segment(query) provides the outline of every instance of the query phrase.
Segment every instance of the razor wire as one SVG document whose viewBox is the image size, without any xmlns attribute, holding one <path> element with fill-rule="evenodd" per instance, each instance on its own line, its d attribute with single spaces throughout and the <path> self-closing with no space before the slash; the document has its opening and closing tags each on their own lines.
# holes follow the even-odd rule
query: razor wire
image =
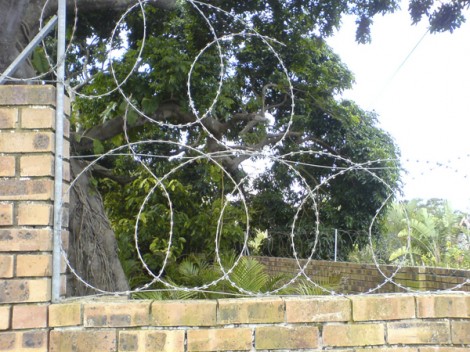
<svg viewBox="0 0 470 352">
<path fill-rule="evenodd" d="M 375 213 L 368 229 L 368 240 L 374 265 L 384 281 L 363 294 L 379 292 L 385 285 L 392 284 L 407 292 L 422 293 L 395 280 L 399 272 L 406 266 L 405 257 L 395 264 L 395 269 L 390 273 L 384 271 L 373 249 L 373 227 L 379 215 L 394 196 L 394 189 L 375 171 L 395 166 L 382 166 L 400 162 L 393 159 L 381 159 L 364 162 L 357 162 L 323 150 L 303 150 L 280 155 L 273 152 L 277 146 L 281 145 L 290 132 L 295 114 L 295 97 L 293 84 L 287 67 L 274 45 L 286 45 L 255 30 L 249 21 L 213 5 L 195 0 L 185 0 L 181 2 L 191 5 L 207 24 L 212 40 L 204 46 L 192 61 L 187 77 L 186 89 L 190 110 L 196 118 L 194 122 L 179 124 L 156 120 L 149 116 L 133 102 L 131 94 L 125 92 L 123 87 L 132 77 L 139 68 L 146 45 L 147 31 L 147 21 L 145 7 L 151 0 L 136 0 L 122 15 L 115 25 L 108 42 L 109 48 L 107 60 L 110 74 L 113 78 L 115 86 L 103 93 L 85 94 L 80 91 L 81 85 L 74 87 L 64 81 L 70 96 L 93 100 L 119 93 L 127 103 L 124 123 L 125 144 L 98 155 L 89 155 L 90 162 L 71 183 L 66 193 L 68 194 L 82 176 L 92 169 L 94 165 L 105 159 L 120 156 L 128 156 L 141 165 L 156 182 L 145 197 L 136 216 L 136 223 L 134 231 L 134 243 L 140 263 L 151 279 L 147 283 L 135 289 L 121 292 L 111 292 L 95 287 L 80 276 L 71 263 L 63 245 L 61 251 L 69 270 L 82 284 L 100 294 L 128 295 L 133 293 L 151 290 L 153 285 L 157 283 L 163 285 L 167 290 L 182 291 L 208 292 L 221 281 L 226 281 L 243 296 L 251 296 L 281 294 L 283 290 L 304 280 L 314 287 L 333 295 L 345 293 L 335 291 L 316 282 L 306 271 L 312 264 L 321 240 L 321 219 L 318 203 L 318 193 L 323 187 L 327 187 L 336 179 L 353 172 L 363 173 L 373 180 L 382 184 L 390 192 Z M 290 249 L 297 265 L 297 273 L 278 288 L 268 292 L 250 292 L 239 286 L 231 277 L 233 272 L 247 252 L 250 230 L 249 206 L 240 186 L 252 178 L 249 173 L 237 181 L 221 162 L 222 157 L 242 156 L 249 160 L 263 159 L 273 164 L 280 164 L 297 176 L 305 193 L 292 220 L 289 236 Z M 288 85 L 290 112 L 281 137 L 269 148 L 265 147 L 261 150 L 252 150 L 238 147 L 213 135 L 211 131 L 205 127 L 203 120 L 211 114 L 221 96 L 227 69 L 224 59 L 223 43 L 232 41 L 239 37 L 246 39 L 255 38 L 261 42 L 280 66 Z M 217 167 L 226 178 L 232 183 L 233 189 L 225 199 L 219 214 L 214 214 L 217 219 L 217 227 L 213 237 L 215 249 L 215 262 L 220 269 L 221 276 L 211 282 L 195 287 L 181 287 L 166 279 L 164 274 L 169 260 L 174 238 L 174 208 L 170 193 L 165 184 L 176 172 L 201 160 L 205 161 Z M 163 263 L 158 273 L 153 272 L 140 250 L 139 241 L 139 231 L 142 215 L 153 194 L 158 191 L 162 191 L 170 212 L 168 242 Z M 225 150 L 217 152 L 205 152 L 182 141 L 173 141 L 157 139 L 132 142 L 127 134 L 127 114 L 132 110 L 149 123 L 172 129 L 182 129 L 196 125 L 203 129 L 206 134 L 220 145 Z M 240 200 L 246 219 L 243 242 L 243 247 L 230 268 L 224 267 L 219 246 L 224 226 L 224 213 L 230 202 L 230 197 L 235 197 Z M 140 13 L 142 22 L 142 38 L 133 63 L 122 79 L 118 78 L 112 57 L 113 47 L 122 25 L 130 14 L 136 11 Z M 219 66 L 218 81 L 214 97 L 205 111 L 200 111 L 192 93 L 194 70 L 201 57 L 213 47 L 218 54 Z M 315 218 L 313 246 L 307 259 L 299 257 L 295 241 L 299 224 L 300 212 L 307 206 L 313 207 Z M 297 168 L 299 162 L 296 157 L 311 156 L 325 157 L 331 160 L 333 166 L 317 165 L 305 162 L 306 167 L 329 167 L 332 173 L 313 188 Z M 207 13 L 207 9 L 224 16 L 243 26 L 244 31 L 218 35 Z M 196 156 L 175 157 L 168 155 L 152 155 L 139 153 L 138 148 L 147 145 L 163 145 L 176 147 L 180 150 L 189 151 Z M 180 163 L 164 175 L 159 175 L 146 164 L 145 159 L 154 157 Z M 29 80 L 40 80 L 56 72 L 57 65 L 54 61 L 66 60 L 66 57 L 55 60 L 43 40 L 43 46 L 50 69 L 46 72 Z M 78 26 L 78 6 L 75 0 L 74 22 L 66 52 L 72 51 L 73 38 Z M 452 163 L 424 163 L 432 170 L 438 168 L 452 169 Z M 408 238 L 406 247 L 409 251 L 411 247 L 411 229 L 410 220 L 405 212 L 407 219 Z M 470 278 L 450 288 L 442 291 L 459 290 L 470 283 Z M 470 155 L 466 154 L 460 158 L 470 162 Z M 43 26 L 43 13 L 39 23 Z M 91 79 L 86 78 L 84 84 L 88 83 Z M 337 168 L 336 164 L 347 165 Z M 48 0 L 43 8 L 43 12 L 47 5 Z M 88 67 L 85 62 L 84 71 Z"/>
</svg>

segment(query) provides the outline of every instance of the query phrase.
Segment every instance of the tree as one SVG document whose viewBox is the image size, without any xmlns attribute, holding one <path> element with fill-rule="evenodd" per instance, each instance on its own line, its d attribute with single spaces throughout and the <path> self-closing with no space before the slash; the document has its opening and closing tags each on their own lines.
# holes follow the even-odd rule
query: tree
<svg viewBox="0 0 470 352">
<path fill-rule="evenodd" d="M 463 214 L 457 211 L 453 211 L 448 203 L 441 199 L 431 199 L 426 202 L 418 199 L 414 199 L 404 204 L 394 204 L 389 211 L 384 223 L 384 238 L 395 238 L 399 242 L 388 248 L 390 262 L 399 262 L 403 261 L 412 265 L 468 267 L 470 258 L 463 248 L 459 248 L 458 240 L 460 234 L 468 233 L 461 222 Z"/>
<path fill-rule="evenodd" d="M 0 73 L 6 68 L 18 54 L 20 49 L 25 47 L 37 32 L 39 19 L 47 19 L 57 9 L 57 0 L 3 0 L 0 4 L 0 22 L 2 26 L 0 33 Z M 341 15 L 346 14 L 354 14 L 357 18 L 357 41 L 362 42 L 371 41 L 370 30 L 374 17 L 379 14 L 383 15 L 398 9 L 400 2 L 395 0 L 390 2 L 376 1 L 333 1 L 319 4 L 308 1 L 291 2 L 295 11 L 293 15 L 299 15 L 303 11 L 307 11 L 311 16 L 310 20 L 306 15 L 303 19 L 305 25 L 322 27 L 323 34 L 330 35 L 334 27 L 339 26 Z M 454 31 L 465 21 L 464 12 L 469 6 L 470 2 L 466 0 L 454 0 L 446 2 L 439 2 L 432 0 L 412 0 L 409 4 L 409 10 L 413 23 L 419 23 L 423 17 L 428 19 L 431 32 Z M 121 0 L 117 1 L 109 0 L 77 0 L 76 2 L 67 1 L 68 12 L 73 12 L 76 4 L 83 13 L 113 9 L 117 11 L 128 8 L 136 0 Z M 149 0 L 153 7 L 169 10 L 176 8 L 177 0 Z M 35 75 L 31 65 L 27 63 L 18 70 L 15 75 L 19 78 L 27 78 Z M 260 2 L 255 2 L 255 5 L 234 6 L 239 9 L 250 10 L 256 9 Z M 272 8 L 276 8 L 276 3 L 274 2 Z"/>
<path fill-rule="evenodd" d="M 359 170 L 344 176 L 343 181 L 331 179 L 323 198 L 322 212 L 334 227 L 334 212 L 349 205 L 347 226 L 353 226 L 352 214 L 360 208 L 365 210 L 360 222 L 370 221 L 371 212 L 397 187 L 398 176 L 389 167 L 397 152 L 392 140 L 375 126 L 375 117 L 349 102 L 337 99 L 341 92 L 352 84 L 352 76 L 322 39 L 339 26 L 342 15 L 352 13 L 358 17 L 358 41 L 369 40 L 369 28 L 375 15 L 395 11 L 398 2 L 364 1 L 288 1 L 212 2 L 210 7 L 172 0 L 149 1 L 145 3 L 146 29 L 142 24 L 140 6 L 121 19 L 122 11 L 137 1 L 77 0 L 80 20 L 66 61 L 69 91 L 74 104 L 73 124 L 75 128 L 72 150 L 77 156 L 119 147 L 123 141 L 123 125 L 129 127 L 128 137 L 134 141 L 146 138 L 166 140 L 152 145 L 134 143 L 127 157 L 100 159 L 82 178 L 71 198 L 72 253 L 77 263 L 84 260 L 76 254 L 83 254 L 93 261 L 93 272 L 81 272 L 85 279 L 104 289 L 123 290 L 127 288 L 120 266 L 112 259 L 115 246 L 114 236 L 101 205 L 100 189 L 109 209 L 113 227 L 121 231 L 118 237 L 121 248 L 130 240 L 132 220 L 125 213 L 136 208 L 139 198 L 146 202 L 145 187 L 149 187 L 156 203 L 165 204 L 165 189 L 169 187 L 180 202 L 176 221 L 183 234 L 178 241 L 196 246 L 209 231 L 200 226 L 216 211 L 224 210 L 224 216 L 210 225 L 217 230 L 223 221 L 234 237 L 221 245 L 240 247 L 243 243 L 244 212 L 239 210 L 242 198 L 254 205 L 260 229 L 267 223 L 260 216 L 263 210 L 258 206 L 269 192 L 269 180 L 279 180 L 279 187 L 273 195 L 290 215 L 300 198 L 291 190 L 301 176 L 309 178 L 308 184 L 312 185 L 332 176 L 330 172 L 311 173 L 307 169 L 298 174 L 287 173 L 281 177 L 282 167 L 270 168 L 252 190 L 240 165 L 254 153 L 269 145 L 277 155 L 293 152 L 295 162 L 323 163 L 332 168 L 342 168 L 347 161 L 331 156 L 342 155 L 361 163 L 371 159 L 384 159 L 378 164 L 382 169 L 367 187 Z M 0 29 L 0 72 L 4 69 L 37 31 L 39 18 L 48 18 L 54 11 L 57 1 L 31 0 L 7 1 L 0 2 L 0 22 L 7 24 Z M 166 174 L 169 168 L 151 155 L 194 157 L 191 169 L 180 169 L 169 178 L 156 182 L 154 173 Z M 162 237 L 150 233 L 143 249 L 151 257 L 166 247 Z M 143 213 L 156 221 L 161 216 L 172 217 L 168 202 L 164 207 L 142 208 Z M 191 109 L 186 92 L 186 79 L 193 60 L 200 53 L 192 74 L 192 96 L 198 107 Z M 412 18 L 417 19 L 423 14 L 435 19 L 439 12 L 431 12 L 427 2 L 421 7 L 413 6 Z M 85 99 L 80 94 L 99 95 L 110 91 L 114 83 L 114 74 L 126 96 L 115 90 L 99 99 Z M 28 77 L 39 65 L 28 62 L 15 73 L 18 78 Z M 225 66 L 218 103 L 212 107 L 222 60 Z M 246 30 L 247 24 L 234 19 L 229 13 L 248 21 L 251 28 L 276 40 L 264 39 Z M 458 14 L 451 21 L 436 21 L 452 31 L 463 20 Z M 216 45 L 206 46 L 214 37 L 244 31 L 249 34 L 224 38 Z M 88 163 L 73 158 L 72 170 L 77 176 Z M 201 150 L 217 156 L 208 162 L 197 158 Z M 273 56 L 267 41 L 280 54 L 288 71 Z M 98 214 L 87 228 L 80 227 L 87 214 Z M 460 13 L 469 2 L 456 2 L 453 14 Z M 318 160 L 305 150 L 328 151 Z M 106 59 L 110 49 L 120 53 L 113 60 Z M 74 17 L 74 2 L 68 2 L 70 18 Z M 211 111 L 199 121 L 196 111 Z M 228 145 L 234 145 L 241 153 L 229 153 Z M 198 11 L 207 13 L 212 29 Z M 79 238 L 95 245 L 82 247 Z M 184 255 L 189 249 L 185 247 L 173 255 Z M 292 112 L 290 101 L 295 98 L 298 103 Z M 113 42 L 107 40 L 117 24 Z M 135 57 L 142 49 L 142 59 L 136 63 Z M 90 236 L 72 236 L 85 230 Z M 186 125 L 184 129 L 173 129 L 171 125 Z M 161 224 L 160 232 L 168 231 L 167 225 Z M 156 261 L 152 269 L 158 271 L 160 263 Z M 39 50 L 35 53 L 39 59 L 45 55 Z M 145 167 L 137 165 L 136 161 L 146 161 Z M 222 7 L 226 12 L 215 11 L 215 6 Z M 306 229 L 314 224 L 311 217 Z M 374 195 L 371 203 L 367 192 Z M 128 201 L 123 204 L 120 194 Z"/>
</svg>

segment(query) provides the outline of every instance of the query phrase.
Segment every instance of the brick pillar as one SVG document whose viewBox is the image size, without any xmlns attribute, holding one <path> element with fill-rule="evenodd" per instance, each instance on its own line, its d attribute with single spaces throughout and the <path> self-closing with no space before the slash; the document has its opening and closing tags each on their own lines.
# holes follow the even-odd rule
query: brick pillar
<svg viewBox="0 0 470 352">
<path fill-rule="evenodd" d="M 55 101 L 56 90 L 51 86 L 11 86 L 0 86 L 0 347 L 11 346 L 12 351 L 21 351 L 27 346 L 47 351 L 47 307 L 51 300 L 51 285 L 53 234 L 54 157 Z M 64 181 L 69 182 L 69 142 L 65 139 L 64 148 Z M 69 125 L 66 121 L 65 126 L 67 140 Z M 65 278 L 64 276 L 63 292 L 65 295 Z M 69 115 L 68 102 L 65 114 Z M 69 217 L 64 213 L 65 222 Z M 64 230 L 64 239 L 68 236 Z"/>
</svg>

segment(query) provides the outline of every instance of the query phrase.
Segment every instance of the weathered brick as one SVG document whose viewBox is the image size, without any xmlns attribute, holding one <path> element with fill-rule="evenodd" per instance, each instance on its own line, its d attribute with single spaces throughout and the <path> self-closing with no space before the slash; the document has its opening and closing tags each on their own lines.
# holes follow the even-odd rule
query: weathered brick
<svg viewBox="0 0 470 352">
<path fill-rule="evenodd" d="M 239 350 L 251 350 L 252 346 L 252 330 L 248 328 L 226 328 L 222 329 L 211 329 L 189 330 L 187 332 L 187 347 L 188 351 L 216 351 Z"/>
<path fill-rule="evenodd" d="M 0 108 L 0 129 L 14 129 L 16 126 L 17 121 L 18 111 L 16 108 Z"/>
<path fill-rule="evenodd" d="M 6 251 L 10 252 L 17 251 L 48 251 L 52 250 L 52 230 L 46 229 L 0 229 L 0 251 Z"/>
<path fill-rule="evenodd" d="M 47 107 L 39 107 L 35 108 L 28 107 L 21 109 L 21 128 L 26 129 L 55 129 L 55 109 Z"/>
<path fill-rule="evenodd" d="M 64 159 L 70 159 L 70 142 L 68 140 L 64 140 L 63 143 L 63 155 L 62 155 Z"/>
<path fill-rule="evenodd" d="M 311 322 L 330 322 L 349 321 L 351 318 L 351 303 L 348 299 L 340 297 L 312 297 L 300 298 L 285 298 L 286 312 L 286 318 L 288 323 Z"/>
<path fill-rule="evenodd" d="M 51 276 L 52 272 L 51 270 L 52 262 L 52 255 L 44 254 L 38 255 L 17 255 L 16 262 L 16 277 L 30 277 L 47 276 Z"/>
<path fill-rule="evenodd" d="M 47 352 L 48 338 L 46 331 L 37 330 L 39 331 L 26 331 L 6 332 L 0 333 L 0 351 L 23 352 Z"/>
<path fill-rule="evenodd" d="M 0 156 L 0 177 L 10 177 L 15 176 L 16 170 L 15 171 L 16 166 L 15 157 L 11 156 Z M 2 136 L 1 134 L 0 137 Z"/>
<path fill-rule="evenodd" d="M 10 306 L 0 306 L 0 330 L 6 330 L 10 328 L 10 324 L 11 308 Z"/>
<path fill-rule="evenodd" d="M 280 298 L 252 298 L 248 299 L 222 299 L 218 300 L 217 324 L 237 324 L 260 323 L 277 323 L 285 321 L 284 314 L 284 301 Z"/>
<path fill-rule="evenodd" d="M 54 156 L 51 154 L 41 154 L 39 155 L 28 155 L 20 157 L 20 174 L 22 177 L 43 176 L 54 176 Z"/>
<path fill-rule="evenodd" d="M 47 306 L 43 305 L 13 305 L 12 322 L 12 329 L 25 329 L 42 328 L 47 327 Z"/>
<path fill-rule="evenodd" d="M 311 326 L 281 327 L 283 326 L 267 326 L 265 327 L 257 327 L 255 330 L 255 345 L 256 349 L 284 349 L 288 350 L 297 349 L 311 349 L 319 347 L 318 345 L 319 339 L 319 331 L 317 327 Z"/>
<path fill-rule="evenodd" d="M 11 278 L 13 277 L 14 269 L 13 265 L 14 261 L 14 259 L 13 255 L 6 255 L 0 254 L 0 278 Z"/>
<path fill-rule="evenodd" d="M 143 330 L 137 331 L 128 330 L 119 332 L 119 351 L 126 352 L 163 352 L 184 351 L 184 330 L 176 330 L 172 331 L 164 330 L 160 331 L 156 330 Z"/>
<path fill-rule="evenodd" d="M 329 325 L 325 325 L 323 329 L 323 342 L 325 346 L 337 346 L 341 347 L 350 346 L 364 346 L 383 345 L 385 342 L 385 327 L 381 324 L 357 324 L 353 325 L 349 324 L 333 324 Z"/>
<path fill-rule="evenodd" d="M 0 280 L 0 303 L 20 303 L 43 302 L 50 301 L 51 295 L 50 290 L 51 284 L 50 279 L 11 279 L 7 280 Z"/>
<path fill-rule="evenodd" d="M 80 303 L 65 303 L 61 304 L 54 304 L 49 306 L 49 327 L 55 327 L 74 326 L 81 325 L 82 322 L 81 317 L 82 307 Z"/>
<path fill-rule="evenodd" d="M 467 321 L 453 321 L 451 322 L 452 330 L 451 328 L 452 334 L 452 343 L 457 344 L 469 344 L 470 346 L 470 320 L 465 320 Z"/>
<path fill-rule="evenodd" d="M 0 153 L 19 153 L 42 152 L 54 152 L 54 134 L 51 132 L 16 132 L 12 133 L 8 132 L 0 132 Z"/>
<path fill-rule="evenodd" d="M 415 317 L 415 301 L 413 296 L 393 296 L 389 295 L 379 296 L 367 296 L 351 296 L 353 311 L 353 321 L 389 320 L 410 319 Z"/>
<path fill-rule="evenodd" d="M 429 347 L 421 347 L 419 348 L 419 352 L 468 352 L 470 348 L 466 347 L 451 347 L 441 346 L 431 347 L 427 346 Z"/>
<path fill-rule="evenodd" d="M 55 106 L 56 102 L 56 90 L 54 86 L 48 85 L 45 86 L 41 85 L 8 85 L 6 86 L 0 86 L 0 105 L 46 105 Z"/>
<path fill-rule="evenodd" d="M 13 223 L 13 204 L 9 203 L 0 203 L 0 226 L 11 226 Z"/>
<path fill-rule="evenodd" d="M 18 180 L 12 179 L 0 179 L 0 200 L 53 200 L 53 181 L 49 179 L 22 179 Z"/>
<path fill-rule="evenodd" d="M 84 305 L 84 326 L 89 327 L 127 327 L 148 325 L 149 323 L 150 306 L 151 302 L 140 301 L 134 302 L 129 302 L 110 302 L 88 303 Z"/>
<path fill-rule="evenodd" d="M 17 344 L 17 334 L 18 336 L 22 333 L 6 332 L 0 332 L 0 351 L 14 351 Z"/>
<path fill-rule="evenodd" d="M 414 321 L 410 321 L 406 322 L 395 322 L 387 324 L 388 338 L 387 336 L 388 343 L 393 344 L 444 344 L 450 342 L 450 329 L 449 322 L 433 321 L 434 322 Z"/>
<path fill-rule="evenodd" d="M 17 223 L 21 226 L 47 226 L 53 224 L 53 205 L 45 203 L 20 203 L 18 207 Z"/>
<path fill-rule="evenodd" d="M 417 296 L 417 312 L 418 318 L 445 318 L 443 317 L 452 318 L 470 318 L 470 296 L 466 296 L 449 294 L 439 295 Z"/>
<path fill-rule="evenodd" d="M 356 347 L 355 352 L 419 352 L 418 348 L 414 347 L 376 347 L 374 348 L 357 348 Z"/>
<path fill-rule="evenodd" d="M 157 301 L 152 303 L 151 316 L 151 324 L 157 326 L 211 326 L 216 324 L 216 312 L 217 302 L 215 301 L 195 300 L 193 301 Z"/>
<path fill-rule="evenodd" d="M 83 331 L 67 330 L 54 330 L 50 332 L 50 343 L 49 352 L 77 352 L 88 351 L 111 352 L 117 351 L 117 339 L 115 330 L 102 330 L 98 331 L 94 330 Z"/>
</svg>

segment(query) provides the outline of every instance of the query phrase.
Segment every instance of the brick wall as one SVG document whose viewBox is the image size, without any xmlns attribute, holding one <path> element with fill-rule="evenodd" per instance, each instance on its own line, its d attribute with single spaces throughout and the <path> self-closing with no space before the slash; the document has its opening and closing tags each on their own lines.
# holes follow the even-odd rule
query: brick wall
<svg viewBox="0 0 470 352">
<path fill-rule="evenodd" d="M 0 86 L 0 332 L 0 350 L 21 351 L 44 350 L 48 343 L 48 308 L 51 296 L 53 228 L 54 168 L 55 140 L 55 88 L 48 86 Z M 69 145 L 66 139 L 64 145 L 64 156 L 68 159 Z M 68 162 L 64 166 L 64 177 L 68 179 Z"/>
<path fill-rule="evenodd" d="M 365 293 L 384 283 L 385 279 L 375 265 L 344 262 L 318 261 L 311 261 L 305 270 L 306 274 L 315 281 L 321 283 L 335 282 L 339 285 L 334 290 L 343 293 Z M 393 281 L 412 290 L 425 291 L 447 290 L 463 284 L 457 291 L 470 292 L 470 270 L 423 267 L 402 267 L 393 277 Z M 299 267 L 295 259 L 290 258 L 256 257 L 259 261 L 266 265 L 268 272 L 272 274 L 279 273 L 294 275 L 298 273 Z M 386 283 L 373 293 L 385 293 L 406 292 L 406 290 L 392 283 Z M 397 267 L 389 265 L 380 265 L 381 270 L 388 278 L 395 274 Z M 306 260 L 298 260 L 302 267 L 306 264 Z"/>
<path fill-rule="evenodd" d="M 18 352 L 169 351 L 275 351 L 398 352 L 462 352 L 470 350 L 470 295 L 463 293 L 431 295 L 412 295 L 408 294 L 322 297 L 279 297 L 211 300 L 203 301 L 131 301 L 115 298 L 89 299 L 69 299 L 57 304 L 51 304 L 51 266 L 52 232 L 54 129 L 55 88 L 44 86 L 0 87 L 0 351 Z M 63 177 L 68 180 L 67 163 Z M 68 156 L 68 142 L 64 153 Z"/>
</svg>

